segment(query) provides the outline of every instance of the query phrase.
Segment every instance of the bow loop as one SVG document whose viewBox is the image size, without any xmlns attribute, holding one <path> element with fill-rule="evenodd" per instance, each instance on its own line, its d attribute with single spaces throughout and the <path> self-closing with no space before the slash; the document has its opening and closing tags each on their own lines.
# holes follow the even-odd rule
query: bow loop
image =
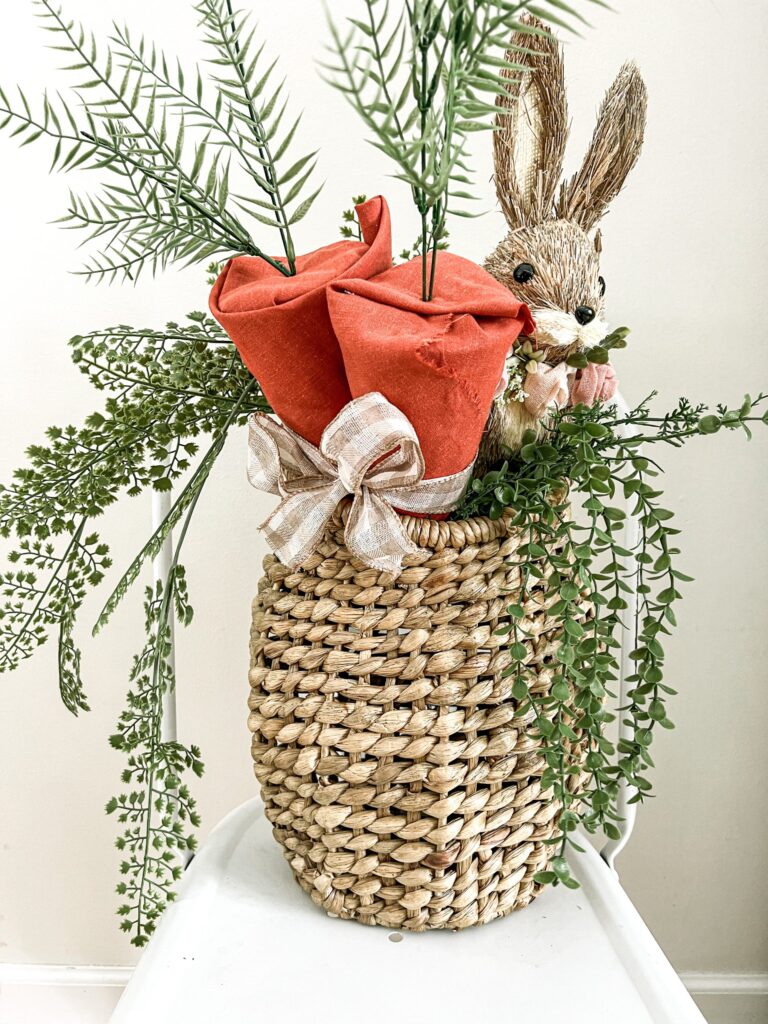
<svg viewBox="0 0 768 1024">
<path fill-rule="evenodd" d="M 416 433 L 407 418 L 381 394 L 374 392 L 349 402 L 324 430 L 319 449 L 267 415 L 257 413 L 250 418 L 248 478 L 256 488 L 280 495 L 283 500 L 261 527 L 271 547 L 284 564 L 296 568 L 314 552 L 337 505 L 347 494 L 354 498 L 345 529 L 345 541 L 349 549 L 367 565 L 397 575 L 404 557 L 419 550 L 408 536 L 393 506 L 418 514 L 447 512 L 456 504 L 470 477 L 472 464 L 459 474 L 423 481 L 424 460 Z"/>
<path fill-rule="evenodd" d="M 356 494 L 365 480 L 365 486 L 378 490 L 414 485 L 422 479 L 424 471 L 424 461 L 416 433 L 406 417 L 380 394 L 373 392 L 345 406 L 324 431 L 320 445 L 321 452 L 337 466 L 339 477 L 352 494 Z"/>
</svg>

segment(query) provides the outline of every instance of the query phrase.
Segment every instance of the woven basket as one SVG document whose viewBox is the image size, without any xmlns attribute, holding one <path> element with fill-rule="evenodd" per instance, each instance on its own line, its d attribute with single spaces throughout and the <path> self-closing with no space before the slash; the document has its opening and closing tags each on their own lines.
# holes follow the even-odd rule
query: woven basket
<svg viewBox="0 0 768 1024">
<path fill-rule="evenodd" d="M 443 522 L 403 517 L 403 524 L 422 551 L 408 558 L 398 579 L 364 566 L 345 548 L 342 529 L 348 506 L 341 505 L 316 553 L 297 571 L 268 556 L 253 613 L 250 718 L 253 756 L 268 819 L 300 886 L 329 914 L 366 923 L 417 931 L 436 928 L 456 929 L 487 922 L 529 904 L 542 889 L 533 876 L 545 868 L 557 847 L 543 843 L 555 833 L 559 806 L 539 785 L 544 766 L 539 740 L 528 719 L 518 717 L 504 670 L 509 664 L 508 639 L 495 633 L 508 620 L 507 605 L 519 599 L 519 570 L 509 561 L 523 540 L 506 518 Z M 529 669 L 536 673 L 535 691 L 548 692 L 560 632 L 533 580 L 525 605 Z M 573 776 L 574 793 L 582 780 Z"/>
</svg>

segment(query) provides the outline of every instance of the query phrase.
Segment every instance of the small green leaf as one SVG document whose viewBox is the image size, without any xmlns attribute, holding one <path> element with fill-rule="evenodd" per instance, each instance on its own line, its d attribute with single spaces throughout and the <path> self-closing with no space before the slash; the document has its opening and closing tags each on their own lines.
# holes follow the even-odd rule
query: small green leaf
<svg viewBox="0 0 768 1024">
<path fill-rule="evenodd" d="M 568 356 L 565 363 L 570 367 L 580 369 L 586 368 L 589 364 L 589 360 L 587 354 L 582 351 L 577 351 Z"/>
<path fill-rule="evenodd" d="M 559 702 L 567 702 L 570 698 L 570 690 L 567 682 L 561 679 L 554 684 L 551 690 L 552 696 Z"/>
<path fill-rule="evenodd" d="M 541 871 L 534 874 L 534 881 L 539 884 L 544 885 L 551 884 L 557 880 L 557 876 L 554 871 Z"/>
<path fill-rule="evenodd" d="M 708 434 L 716 433 L 720 428 L 722 424 L 722 421 L 720 417 L 715 415 L 707 415 L 698 420 L 698 427 L 701 433 Z"/>
<path fill-rule="evenodd" d="M 609 353 L 603 346 L 595 346 L 587 350 L 586 354 L 589 362 L 600 365 L 604 365 L 608 363 L 610 358 Z"/>
</svg>

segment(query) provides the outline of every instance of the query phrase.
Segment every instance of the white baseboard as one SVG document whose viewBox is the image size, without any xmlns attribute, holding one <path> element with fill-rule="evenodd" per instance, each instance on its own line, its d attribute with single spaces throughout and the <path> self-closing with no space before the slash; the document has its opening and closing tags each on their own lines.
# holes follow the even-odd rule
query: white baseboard
<svg viewBox="0 0 768 1024">
<path fill-rule="evenodd" d="M 768 1019 L 768 974 L 754 973 L 685 972 L 680 976 L 709 1024 L 764 1024 Z"/>
<path fill-rule="evenodd" d="M 21 964 L 0 964 L 0 984 L 11 985 L 44 985 L 90 987 L 126 987 L 134 968 L 127 966 Z M 682 973 L 681 978 L 687 989 L 694 995 L 744 995 L 768 997 L 768 973 L 728 973 L 691 971 Z"/>
<path fill-rule="evenodd" d="M 110 1017 L 116 1003 L 132 975 L 133 968 L 129 966 L 19 964 L 0 964 L 0 1024 L 15 1024 L 22 1020 L 30 1024 L 48 1024 L 52 1013 L 56 1012 L 58 1024 L 102 1024 Z M 768 973 L 684 972 L 681 977 L 688 990 L 696 999 L 710 1024 L 748 1024 L 768 1020 Z"/>
<path fill-rule="evenodd" d="M 16 964 L 0 964 L 0 1024 L 106 1024 L 110 1019 L 132 973 L 132 968 L 115 966 Z"/>
<path fill-rule="evenodd" d="M 15 986 L 27 985 L 32 986 L 74 986 L 82 988 L 125 987 L 130 979 L 133 967 L 113 966 L 22 964 L 0 964 L 0 985 Z"/>
<path fill-rule="evenodd" d="M 729 973 L 707 972 L 684 972 L 680 976 L 688 991 L 693 995 L 731 995 L 768 997 L 768 973 Z"/>
</svg>

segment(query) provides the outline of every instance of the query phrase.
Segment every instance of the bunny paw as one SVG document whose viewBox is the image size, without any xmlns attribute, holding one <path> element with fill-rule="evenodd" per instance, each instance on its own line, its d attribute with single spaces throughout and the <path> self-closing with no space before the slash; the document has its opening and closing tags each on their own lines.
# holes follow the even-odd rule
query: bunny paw
<svg viewBox="0 0 768 1024">
<path fill-rule="evenodd" d="M 580 404 L 591 407 L 600 402 L 605 402 L 610 400 L 616 392 L 618 384 L 614 368 L 611 364 L 598 365 L 591 362 L 588 366 L 578 371 L 573 382 L 570 395 L 570 404 L 574 406 Z"/>
</svg>

